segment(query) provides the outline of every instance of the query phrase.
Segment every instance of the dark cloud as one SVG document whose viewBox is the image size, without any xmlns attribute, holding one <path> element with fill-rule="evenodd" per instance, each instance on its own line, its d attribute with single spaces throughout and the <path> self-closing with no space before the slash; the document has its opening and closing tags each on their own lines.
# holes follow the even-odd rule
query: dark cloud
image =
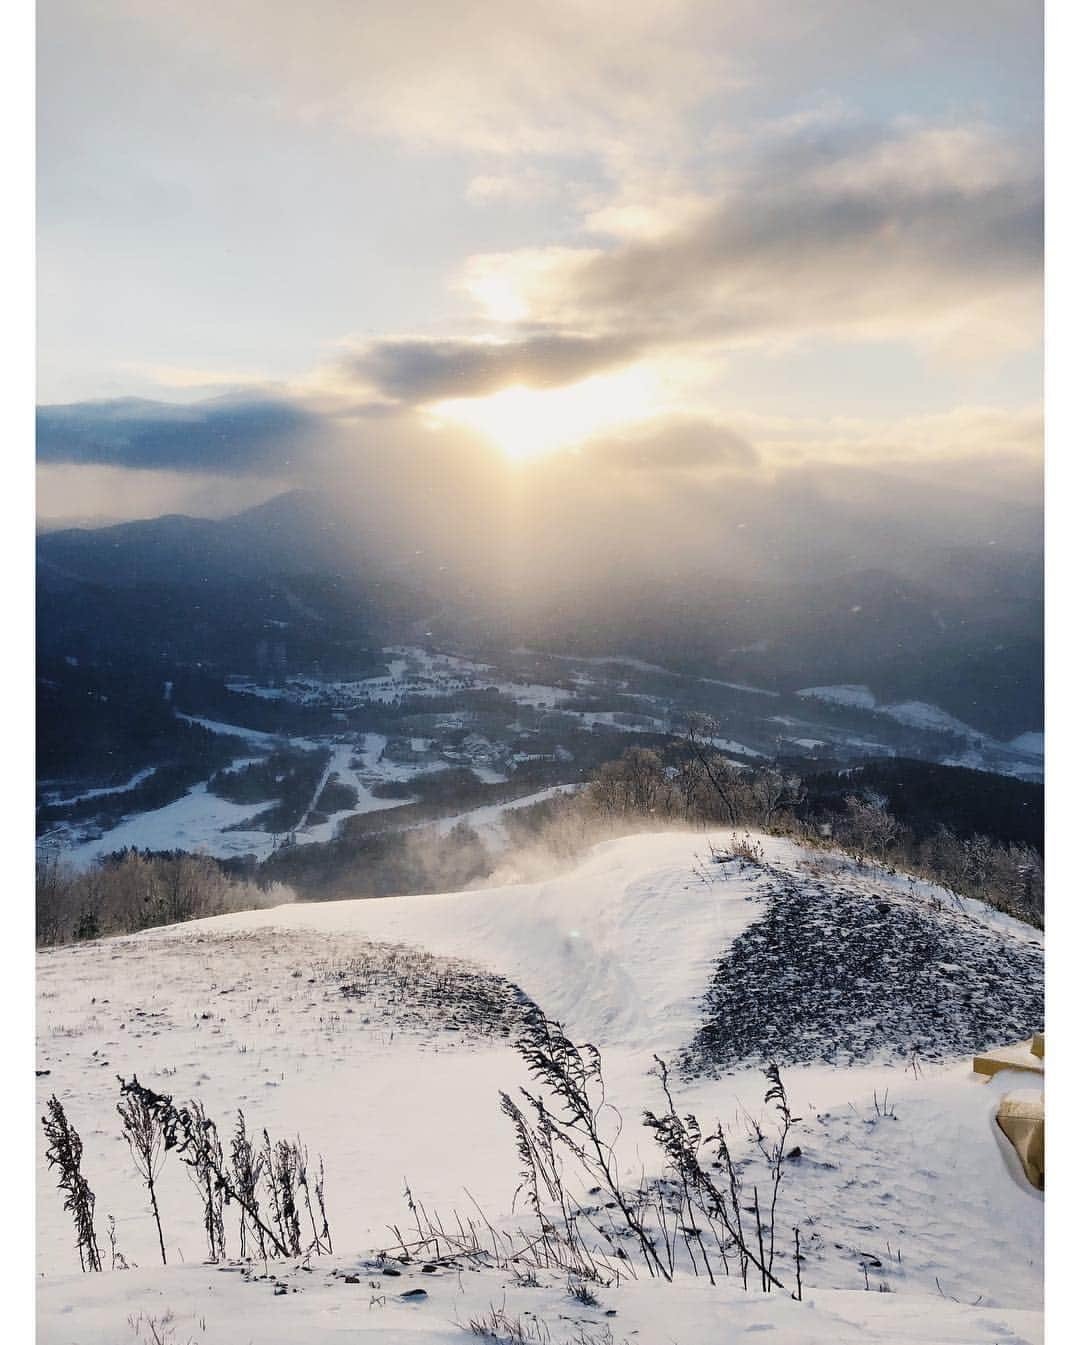
<svg viewBox="0 0 1080 1345">
<path fill-rule="evenodd" d="M 628 323 L 651 342 L 722 339 L 762 333 L 793 334 L 813 327 L 876 322 L 896 333 L 1020 286 L 1040 284 L 1043 246 L 1043 189 L 1036 152 L 966 127 L 875 128 L 862 125 L 784 136 L 732 177 L 714 208 L 683 231 L 572 259 L 552 277 L 548 298 L 538 295 L 537 317 L 594 332 L 624 330 Z"/>
<path fill-rule="evenodd" d="M 504 343 L 486 343 L 457 340 L 397 339 L 377 342 L 346 365 L 350 376 L 373 383 L 380 393 L 414 404 L 452 398 L 482 396 L 510 386 L 521 385 L 532 388 L 550 388 L 571 383 L 630 360 L 640 351 L 640 343 L 629 336 L 584 337 L 570 334 L 542 332 Z"/>
<path fill-rule="evenodd" d="M 147 469 L 234 474 L 285 467 L 314 448 L 327 429 L 322 417 L 285 398 L 229 396 L 191 405 L 175 405 L 136 399 L 128 399 L 39 407 L 37 413 L 37 454 L 40 463 L 79 463 Z"/>
</svg>

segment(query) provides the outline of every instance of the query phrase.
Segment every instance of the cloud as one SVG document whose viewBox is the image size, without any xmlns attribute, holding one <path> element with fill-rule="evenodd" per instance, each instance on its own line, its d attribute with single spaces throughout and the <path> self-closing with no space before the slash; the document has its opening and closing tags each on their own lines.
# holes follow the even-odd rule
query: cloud
<svg viewBox="0 0 1080 1345">
<path fill-rule="evenodd" d="M 454 0 L 368 0 L 362 5 L 319 3 L 306 7 L 263 0 L 231 0 L 225 5 L 199 0 L 163 0 L 149 8 L 140 0 L 100 0 L 95 10 L 108 14 L 125 34 L 146 30 L 161 52 L 217 60 L 242 87 L 256 86 L 277 117 L 342 126 L 364 135 L 389 134 L 411 145 L 506 158 L 597 155 L 612 165 L 629 156 L 659 160 L 699 154 L 702 139 L 692 115 L 704 105 L 719 105 L 721 117 L 738 100 L 766 99 L 785 105 L 870 76 L 898 83 L 910 100 L 920 78 L 931 87 L 975 66 L 989 83 L 1030 96 L 1040 80 L 1041 14 L 1029 0 L 949 0 L 906 0 L 901 6 L 846 0 L 582 0 Z"/>
<path fill-rule="evenodd" d="M 346 375 L 371 393 L 410 405 L 489 396 L 511 387 L 554 389 L 642 360 L 659 369 L 708 355 L 715 369 L 725 352 L 756 345 L 778 349 L 824 335 L 873 342 L 897 341 L 935 354 L 955 367 L 979 363 L 1016 349 L 1036 349 L 1041 335 L 1042 183 L 1033 154 L 981 123 L 922 124 L 909 119 L 882 126 L 836 113 L 791 120 L 743 149 L 710 200 L 700 192 L 676 201 L 666 219 L 658 207 L 636 211 L 630 199 L 594 212 L 593 239 L 607 236 L 608 246 L 530 248 L 471 257 L 459 283 L 499 325 L 500 340 L 413 336 L 372 341 L 346 362 Z"/>
<path fill-rule="evenodd" d="M 346 373 L 363 384 L 371 384 L 377 392 L 413 404 L 447 399 L 480 397 L 513 386 L 544 389 L 574 383 L 603 370 L 629 362 L 639 350 L 635 338 L 616 334 L 594 337 L 560 333 L 540 333 L 502 342 L 408 338 L 377 341 L 345 364 Z"/>
<path fill-rule="evenodd" d="M 220 518 L 230 516 L 289 490 L 289 480 L 269 476 L 225 475 L 187 471 L 140 469 L 67 462 L 42 464 L 37 471 L 38 525 L 42 530 L 73 526 L 100 527 L 112 523 L 179 513 L 206 518 Z"/>
<path fill-rule="evenodd" d="M 183 405 L 136 399 L 127 399 L 39 407 L 37 414 L 37 455 L 40 463 L 84 463 L 137 469 L 234 474 L 285 468 L 317 449 L 329 432 L 325 419 L 292 400 L 255 395 L 238 395 Z"/>
<path fill-rule="evenodd" d="M 758 454 L 749 440 L 727 427 L 705 418 L 688 416 L 667 416 L 646 422 L 624 433 L 600 436 L 589 442 L 585 450 L 591 463 L 617 470 L 658 474 L 676 472 L 712 473 L 753 469 L 761 463 Z"/>
<path fill-rule="evenodd" d="M 663 5 L 612 0 L 551 0 L 541 7 L 507 0 L 426 0 L 374 0 L 363 5 L 318 5 L 304 12 L 289 4 L 266 4 L 264 0 L 234 0 L 222 5 L 176 4 L 166 0 L 150 16 L 137 0 L 105 0 L 109 7 L 181 45 L 190 44 L 193 21 L 203 42 L 246 84 L 254 77 L 272 87 L 276 112 L 307 121 L 331 122 L 368 135 L 381 132 L 425 148 L 445 147 L 493 156 L 606 152 L 632 136 L 671 140 L 679 133 L 681 115 L 698 100 L 733 76 L 720 47 L 703 48 L 700 29 L 710 10 L 707 0 L 666 0 Z"/>
<path fill-rule="evenodd" d="M 631 240 L 606 249 L 558 249 L 545 264 L 535 248 L 524 251 L 516 270 L 512 254 L 498 254 L 491 262 L 505 287 L 516 290 L 530 320 L 596 335 L 631 330 L 653 343 L 786 340 L 840 328 L 874 339 L 919 340 L 951 328 L 976 310 L 981 323 L 993 320 L 993 306 L 1008 301 L 1007 326 L 1015 328 L 1017 295 L 1026 302 L 1026 323 L 1012 333 L 1016 345 L 1037 343 L 1042 259 L 1043 192 L 1036 156 L 978 126 L 844 125 L 812 126 L 768 146 L 729 179 L 716 202 L 681 229 Z M 471 260 L 472 275 L 484 274 L 483 257 Z"/>
<path fill-rule="evenodd" d="M 773 415 L 738 414 L 730 417 L 731 430 L 753 441 L 763 462 L 778 469 L 885 465 L 930 475 L 945 462 L 981 492 L 1012 494 L 1016 486 L 1012 477 L 998 482 L 994 471 L 985 470 L 985 464 L 1010 462 L 1029 482 L 1041 480 L 1044 428 L 1042 409 L 1036 406 L 1008 409 L 984 406 L 958 406 L 944 412 L 875 420 L 863 417 L 796 418 Z M 1038 497 L 1039 484 L 1025 492 L 1025 504 Z"/>
</svg>

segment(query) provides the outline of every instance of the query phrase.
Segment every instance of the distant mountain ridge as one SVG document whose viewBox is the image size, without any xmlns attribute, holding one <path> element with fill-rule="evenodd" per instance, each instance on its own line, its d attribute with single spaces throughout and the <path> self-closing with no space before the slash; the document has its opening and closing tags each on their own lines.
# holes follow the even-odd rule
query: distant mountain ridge
<svg viewBox="0 0 1080 1345">
<path fill-rule="evenodd" d="M 179 513 L 98 528 L 64 529 L 39 535 L 37 546 L 38 570 L 81 581 L 129 587 L 150 583 L 194 583 L 225 578 L 265 578 L 272 575 L 346 571 L 357 549 L 320 492 L 298 490 L 274 497 L 269 501 L 218 521 Z"/>
<path fill-rule="evenodd" d="M 37 538 L 39 642 L 43 653 L 101 659 L 119 656 L 245 668 L 262 629 L 289 622 L 292 654 L 300 662 L 340 665 L 350 649 L 419 636 L 470 650 L 525 645 L 590 655 L 618 652 L 681 669 L 784 690 L 816 685 L 867 684 L 880 699 L 928 701 L 1000 739 L 1042 727 L 1042 567 L 1038 555 L 971 547 L 925 549 L 903 572 L 868 566 L 837 574 L 794 573 L 788 582 L 736 580 L 722 570 L 656 575 L 577 570 L 546 585 L 544 572 L 532 572 L 529 587 L 517 587 L 492 559 L 484 578 L 403 534 L 376 544 L 350 514 L 349 504 L 317 491 L 292 491 L 219 521 L 176 514 L 95 529 L 64 529 Z"/>
</svg>

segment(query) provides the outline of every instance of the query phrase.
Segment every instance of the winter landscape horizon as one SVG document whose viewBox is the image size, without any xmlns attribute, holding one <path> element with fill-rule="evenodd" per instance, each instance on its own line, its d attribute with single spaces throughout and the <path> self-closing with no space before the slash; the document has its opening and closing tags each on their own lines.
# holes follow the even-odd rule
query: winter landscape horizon
<svg viewBox="0 0 1080 1345">
<path fill-rule="evenodd" d="M 42 0 L 37 22 L 38 368 L 36 423 L 35 1141 L 37 1339 L 47 1345 L 288 1345 L 371 1339 L 394 1345 L 735 1345 L 764 1338 L 797 1345 L 1035 1345 L 1043 1340 L 1044 1082 L 1043 22 L 1030 0 L 886 6 L 850 0 L 609 0 L 291 3 Z"/>
</svg>

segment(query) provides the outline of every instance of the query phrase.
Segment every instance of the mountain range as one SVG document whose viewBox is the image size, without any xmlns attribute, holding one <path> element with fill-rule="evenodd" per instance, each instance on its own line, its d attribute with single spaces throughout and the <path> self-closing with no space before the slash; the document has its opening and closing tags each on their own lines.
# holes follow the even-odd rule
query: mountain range
<svg viewBox="0 0 1080 1345">
<path fill-rule="evenodd" d="M 788 577 L 749 581 L 721 568 L 618 567 L 609 560 L 556 575 L 552 583 L 513 585 L 496 573 L 486 583 L 450 555 L 401 543 L 396 553 L 374 544 L 341 504 L 323 492 L 293 491 L 220 521 L 176 515 L 94 529 L 68 529 L 40 534 L 37 544 L 39 657 L 201 668 L 223 673 L 254 673 L 263 641 L 286 642 L 290 671 L 356 669 L 383 645 L 417 638 L 472 653 L 523 646 L 587 656 L 623 654 L 684 671 L 784 690 L 838 683 L 867 685 L 882 700 L 927 700 L 1000 739 L 1042 727 L 1042 558 L 1033 551 L 970 546 L 914 548 L 901 565 L 789 567 Z"/>
</svg>

